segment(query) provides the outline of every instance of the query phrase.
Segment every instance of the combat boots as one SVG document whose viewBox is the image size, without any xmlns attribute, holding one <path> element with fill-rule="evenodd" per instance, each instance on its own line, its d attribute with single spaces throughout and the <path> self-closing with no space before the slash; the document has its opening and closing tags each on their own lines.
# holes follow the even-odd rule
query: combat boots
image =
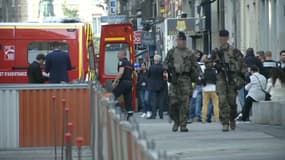
<svg viewBox="0 0 285 160">
<path fill-rule="evenodd" d="M 187 127 L 185 126 L 181 126 L 180 128 L 180 132 L 188 132 L 189 131 Z"/>
<path fill-rule="evenodd" d="M 172 131 L 175 132 L 177 132 L 179 127 L 180 126 L 176 123 L 175 122 L 172 128 Z"/>
<path fill-rule="evenodd" d="M 231 130 L 235 130 L 236 126 L 236 122 L 235 121 L 231 121 L 233 122 L 230 122 L 230 126 Z"/>
<path fill-rule="evenodd" d="M 223 127 L 222 131 L 224 132 L 228 132 L 229 130 L 229 125 L 228 124 L 224 124 Z"/>
</svg>

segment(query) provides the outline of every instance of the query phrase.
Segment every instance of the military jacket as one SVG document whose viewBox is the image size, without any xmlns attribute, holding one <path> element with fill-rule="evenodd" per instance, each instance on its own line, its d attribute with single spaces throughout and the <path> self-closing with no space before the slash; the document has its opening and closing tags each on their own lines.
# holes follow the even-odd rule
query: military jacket
<svg viewBox="0 0 285 160">
<path fill-rule="evenodd" d="M 188 91 L 185 90 L 193 91 L 192 90 L 192 82 L 196 82 L 197 81 L 200 74 L 200 67 L 196 60 L 196 58 L 192 51 L 188 48 L 184 49 L 180 49 L 176 47 L 168 51 L 167 55 L 164 62 L 165 67 L 167 68 L 170 75 L 171 80 L 170 82 L 172 86 L 179 87 L 186 91 L 185 92 L 187 95 Z"/>
<path fill-rule="evenodd" d="M 219 90 L 219 88 L 225 88 L 225 86 L 227 86 L 236 89 L 241 89 L 245 84 L 245 78 L 247 74 L 247 68 L 242 54 L 239 50 L 228 44 L 228 45 L 219 48 L 220 52 L 222 53 L 213 57 L 214 62 L 218 71 L 217 80 L 217 90 Z"/>
</svg>

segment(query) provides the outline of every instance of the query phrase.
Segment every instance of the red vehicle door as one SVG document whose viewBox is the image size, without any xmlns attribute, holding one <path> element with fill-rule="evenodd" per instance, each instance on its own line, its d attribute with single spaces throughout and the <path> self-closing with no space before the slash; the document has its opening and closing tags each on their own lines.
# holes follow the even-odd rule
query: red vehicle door
<svg viewBox="0 0 285 160">
<path fill-rule="evenodd" d="M 13 67 L 15 63 L 15 58 L 16 50 L 14 32 L 14 28 L 16 27 L 10 26 L 0 26 L 0 69 L 0 82 L 3 83 L 8 83 L 12 82 L 14 78 L 14 74 Z"/>
<path fill-rule="evenodd" d="M 107 25 L 102 25 L 100 44 L 100 49 L 99 72 L 99 79 L 103 86 L 110 92 L 111 88 L 112 80 L 114 80 L 118 72 L 117 70 L 117 66 L 118 62 L 117 53 L 122 50 L 126 51 L 128 55 L 127 56 L 131 63 L 132 64 L 134 64 L 135 58 L 133 39 L 133 29 L 132 24 L 111 24 Z M 133 78 L 133 89 L 132 93 L 133 99 L 133 105 L 135 111 L 136 109 L 136 78 L 134 73 Z"/>
</svg>

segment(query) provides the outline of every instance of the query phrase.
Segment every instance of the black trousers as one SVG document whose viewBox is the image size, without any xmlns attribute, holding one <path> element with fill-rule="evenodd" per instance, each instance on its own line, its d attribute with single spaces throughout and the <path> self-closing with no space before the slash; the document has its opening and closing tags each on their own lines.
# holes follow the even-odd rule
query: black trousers
<svg viewBox="0 0 285 160">
<path fill-rule="evenodd" d="M 249 120 L 249 117 L 250 111 L 252 107 L 252 103 L 257 101 L 253 99 L 253 98 L 249 96 L 245 99 L 245 103 L 242 110 L 242 120 L 245 121 Z"/>
<path fill-rule="evenodd" d="M 116 99 L 122 95 L 123 95 L 124 98 L 125 108 L 126 109 L 128 113 L 133 111 L 132 102 L 132 81 L 124 80 L 120 81 L 120 82 L 117 87 L 113 89 L 113 93 Z"/>
<path fill-rule="evenodd" d="M 155 118 L 157 114 L 157 107 L 159 110 L 159 114 L 160 118 L 163 118 L 164 104 L 164 93 L 165 93 L 163 89 L 162 90 L 156 91 L 150 91 L 150 104 L 152 112 L 152 117 Z"/>
</svg>

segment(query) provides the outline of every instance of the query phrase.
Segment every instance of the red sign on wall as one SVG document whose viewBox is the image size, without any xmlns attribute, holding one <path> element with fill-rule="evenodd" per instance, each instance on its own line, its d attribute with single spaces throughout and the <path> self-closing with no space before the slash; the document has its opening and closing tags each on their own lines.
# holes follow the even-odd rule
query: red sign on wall
<svg viewBox="0 0 285 160">
<path fill-rule="evenodd" d="M 141 44 L 141 39 L 142 31 L 134 31 L 134 44 Z"/>
</svg>

